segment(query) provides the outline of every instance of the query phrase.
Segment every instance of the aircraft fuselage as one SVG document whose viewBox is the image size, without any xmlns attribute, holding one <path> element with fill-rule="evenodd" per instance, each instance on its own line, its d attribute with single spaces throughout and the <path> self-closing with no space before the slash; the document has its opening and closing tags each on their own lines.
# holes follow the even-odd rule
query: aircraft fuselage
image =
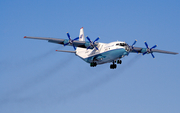
<svg viewBox="0 0 180 113">
<path fill-rule="evenodd" d="M 77 57 L 78 56 L 88 63 L 96 62 L 97 64 L 101 64 L 114 61 L 116 59 L 120 59 L 125 56 L 129 54 L 129 46 L 124 42 L 118 41 L 116 42 L 112 42 L 107 44 L 105 43 L 99 43 L 97 47 L 99 49 L 97 50 L 96 48 L 92 49 L 77 48 L 76 53 Z"/>
</svg>

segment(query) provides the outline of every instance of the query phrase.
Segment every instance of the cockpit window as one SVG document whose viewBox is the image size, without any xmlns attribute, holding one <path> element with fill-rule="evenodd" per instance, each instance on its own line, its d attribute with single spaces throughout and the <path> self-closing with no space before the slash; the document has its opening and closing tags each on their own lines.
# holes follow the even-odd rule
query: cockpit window
<svg viewBox="0 0 180 113">
<path fill-rule="evenodd" d="M 120 46 L 127 46 L 127 44 L 125 43 L 120 43 Z"/>
<path fill-rule="evenodd" d="M 127 44 L 125 43 L 117 43 L 116 46 L 127 46 Z"/>
<path fill-rule="evenodd" d="M 124 43 L 120 43 L 121 46 L 125 46 Z"/>
</svg>

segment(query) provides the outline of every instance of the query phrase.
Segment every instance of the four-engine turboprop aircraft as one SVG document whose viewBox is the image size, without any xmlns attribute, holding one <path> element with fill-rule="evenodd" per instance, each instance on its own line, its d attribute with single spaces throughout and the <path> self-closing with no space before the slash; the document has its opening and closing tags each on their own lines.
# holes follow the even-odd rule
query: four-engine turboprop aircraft
<svg viewBox="0 0 180 113">
<path fill-rule="evenodd" d="M 130 52 L 138 53 L 142 53 L 142 55 L 148 54 L 150 53 L 154 59 L 153 51 L 154 52 L 170 54 L 178 54 L 178 53 L 167 51 L 155 49 L 153 49 L 157 47 L 157 45 L 152 46 L 154 47 L 149 48 L 148 44 L 145 41 L 145 44 L 146 48 L 138 47 L 134 47 L 134 46 L 137 41 L 136 39 L 132 45 L 128 45 L 127 43 L 120 41 L 113 42 L 109 43 L 101 43 L 97 42 L 99 39 L 99 37 L 97 38 L 93 41 L 92 42 L 88 36 L 86 36 L 86 37 L 88 41 L 85 41 L 84 32 L 83 28 L 84 27 L 80 28 L 80 33 L 78 38 L 73 39 L 72 40 L 68 32 L 67 35 L 69 39 L 62 39 L 52 38 L 36 37 L 32 37 L 26 36 L 23 38 L 37 39 L 44 40 L 48 40 L 48 42 L 57 43 L 57 44 L 61 44 L 64 46 L 72 46 L 74 47 L 74 51 L 70 51 L 58 50 L 55 51 L 64 52 L 75 53 L 75 54 L 88 63 L 90 63 L 91 68 L 92 67 L 94 67 L 97 65 L 112 62 L 111 66 L 110 64 L 110 69 L 114 69 L 117 67 L 116 63 L 119 64 L 123 63 L 121 62 L 123 61 L 119 60 L 125 56 L 128 56 Z M 79 42 L 78 40 L 79 38 Z"/>
</svg>

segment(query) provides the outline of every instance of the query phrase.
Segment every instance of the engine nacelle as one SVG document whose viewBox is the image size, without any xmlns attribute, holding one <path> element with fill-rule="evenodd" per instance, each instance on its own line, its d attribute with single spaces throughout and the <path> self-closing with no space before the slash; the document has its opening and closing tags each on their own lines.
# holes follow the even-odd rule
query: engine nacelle
<svg viewBox="0 0 180 113">
<path fill-rule="evenodd" d="M 141 53 L 143 53 L 147 52 L 147 48 L 142 48 Z"/>
</svg>

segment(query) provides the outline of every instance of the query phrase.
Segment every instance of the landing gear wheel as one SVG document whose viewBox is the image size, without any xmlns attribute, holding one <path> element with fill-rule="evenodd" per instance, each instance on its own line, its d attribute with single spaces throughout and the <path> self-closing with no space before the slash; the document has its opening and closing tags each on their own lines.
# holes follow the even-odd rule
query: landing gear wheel
<svg viewBox="0 0 180 113">
<path fill-rule="evenodd" d="M 113 64 L 110 65 L 110 69 L 114 69 L 118 66 L 114 63 L 117 61 L 113 61 Z"/>
<path fill-rule="evenodd" d="M 110 69 L 114 69 L 118 66 L 115 64 L 111 64 L 110 67 Z"/>
<path fill-rule="evenodd" d="M 117 60 L 117 64 L 121 64 L 123 62 L 121 60 Z"/>
<path fill-rule="evenodd" d="M 96 67 L 97 63 L 95 62 L 91 62 L 90 65 L 92 67 Z"/>
</svg>

